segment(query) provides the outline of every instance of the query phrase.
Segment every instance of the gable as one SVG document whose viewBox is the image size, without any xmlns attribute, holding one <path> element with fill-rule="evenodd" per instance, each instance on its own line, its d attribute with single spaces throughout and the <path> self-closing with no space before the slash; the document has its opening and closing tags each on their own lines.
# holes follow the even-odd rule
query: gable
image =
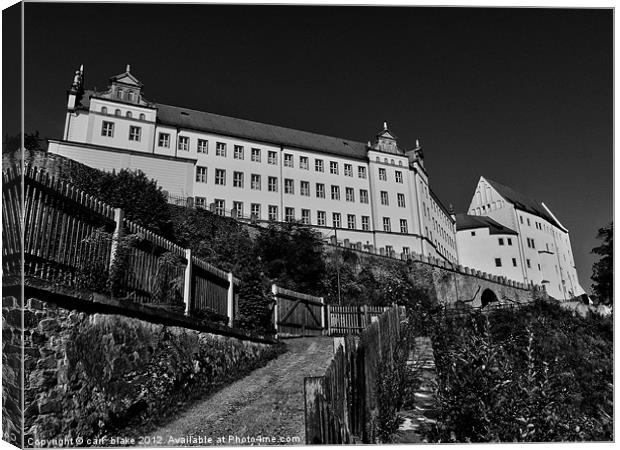
<svg viewBox="0 0 620 450">
<path fill-rule="evenodd" d="M 109 80 L 113 83 L 118 83 L 132 86 L 137 87 L 141 87 L 142 83 L 134 77 L 134 76 L 127 72 L 124 73 L 113 77 Z"/>
</svg>

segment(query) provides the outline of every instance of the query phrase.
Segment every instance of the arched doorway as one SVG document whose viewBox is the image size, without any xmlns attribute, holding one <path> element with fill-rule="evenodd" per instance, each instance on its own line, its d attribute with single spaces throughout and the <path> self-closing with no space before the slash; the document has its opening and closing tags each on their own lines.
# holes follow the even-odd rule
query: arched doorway
<svg viewBox="0 0 620 450">
<path fill-rule="evenodd" d="M 482 293 L 481 297 L 482 307 L 486 306 L 490 303 L 497 302 L 498 298 L 497 297 L 493 291 L 489 289 L 485 289 Z"/>
</svg>

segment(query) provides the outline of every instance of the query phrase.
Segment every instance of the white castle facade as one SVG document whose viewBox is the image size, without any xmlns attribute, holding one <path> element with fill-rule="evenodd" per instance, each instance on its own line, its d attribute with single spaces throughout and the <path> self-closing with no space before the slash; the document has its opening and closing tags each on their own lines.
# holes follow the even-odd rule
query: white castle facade
<svg viewBox="0 0 620 450">
<path fill-rule="evenodd" d="M 108 89 L 100 92 L 83 90 L 83 68 L 76 72 L 68 97 L 65 125 L 62 139 L 49 140 L 48 150 L 102 170 L 139 169 L 152 178 L 171 196 L 191 199 L 196 206 L 209 208 L 216 213 L 249 218 L 258 221 L 298 221 L 318 229 L 326 236 L 348 242 L 361 250 L 380 250 L 386 254 L 420 254 L 479 269 L 478 259 L 489 259 L 481 254 L 470 262 L 460 262 L 457 244 L 457 220 L 432 191 L 419 142 L 411 149 L 402 148 L 386 123 L 373 142 L 364 143 L 194 110 L 149 102 L 143 95 L 143 86 L 127 67 L 125 72 L 111 78 Z M 527 271 L 510 271 L 510 278 L 501 270 L 486 270 L 521 282 L 541 284 L 546 280 Z"/>
</svg>

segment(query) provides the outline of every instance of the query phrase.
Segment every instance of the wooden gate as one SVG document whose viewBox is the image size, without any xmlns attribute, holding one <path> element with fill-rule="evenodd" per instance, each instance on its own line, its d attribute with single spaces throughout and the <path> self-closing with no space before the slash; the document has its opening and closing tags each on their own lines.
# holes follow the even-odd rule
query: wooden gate
<svg viewBox="0 0 620 450">
<path fill-rule="evenodd" d="M 274 324 L 277 332 L 277 336 L 282 337 L 321 336 L 325 327 L 325 305 L 322 297 L 317 297 L 285 289 L 272 284 L 272 292 L 275 298 L 274 317 Z"/>
</svg>

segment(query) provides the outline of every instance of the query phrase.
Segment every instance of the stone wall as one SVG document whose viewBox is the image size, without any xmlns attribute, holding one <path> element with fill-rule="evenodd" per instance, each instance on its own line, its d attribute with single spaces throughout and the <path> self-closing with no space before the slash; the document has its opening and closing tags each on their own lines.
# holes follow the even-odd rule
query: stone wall
<svg viewBox="0 0 620 450">
<path fill-rule="evenodd" d="M 92 438 L 102 436 L 158 418 L 174 409 L 179 403 L 208 392 L 220 385 L 242 376 L 249 371 L 264 364 L 279 353 L 280 347 L 268 343 L 223 336 L 193 329 L 162 324 L 118 314 L 78 311 L 36 298 L 28 298 L 24 309 L 25 425 L 25 446 L 32 446 L 34 440 Z M 20 324 L 7 319 L 3 333 L 14 333 Z"/>
<path fill-rule="evenodd" d="M 2 299 L 2 353 L 2 420 L 3 440 L 17 446 L 21 446 L 22 440 L 22 391 L 22 316 L 18 299 L 12 296 L 7 296 Z"/>
</svg>

